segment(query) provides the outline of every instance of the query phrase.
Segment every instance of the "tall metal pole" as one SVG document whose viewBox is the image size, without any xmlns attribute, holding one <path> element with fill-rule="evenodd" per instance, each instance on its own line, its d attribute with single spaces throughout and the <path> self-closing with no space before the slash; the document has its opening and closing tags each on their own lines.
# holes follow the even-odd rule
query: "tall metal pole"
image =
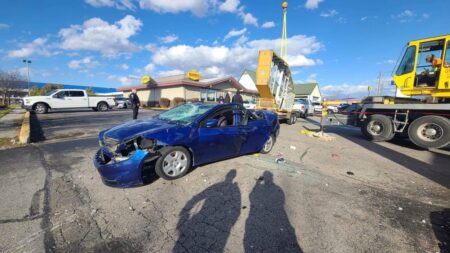
<svg viewBox="0 0 450 253">
<path fill-rule="evenodd" d="M 286 17 L 288 4 L 286 0 L 282 3 L 283 13 L 283 22 L 282 35 L 281 42 L 280 57 L 286 61 L 287 61 L 287 21 Z"/>
<path fill-rule="evenodd" d="M 26 63 L 27 67 L 27 83 L 28 81 L 27 87 L 28 91 L 28 95 L 30 95 L 30 75 L 29 68 L 29 64 L 33 62 L 29 60 L 25 60 L 24 58 L 23 63 Z"/>
</svg>

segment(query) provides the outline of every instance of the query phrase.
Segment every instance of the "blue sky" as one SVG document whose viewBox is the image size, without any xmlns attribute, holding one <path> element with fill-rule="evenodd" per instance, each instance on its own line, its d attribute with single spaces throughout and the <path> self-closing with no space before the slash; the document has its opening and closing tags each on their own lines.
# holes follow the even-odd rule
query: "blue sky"
<svg viewBox="0 0 450 253">
<path fill-rule="evenodd" d="M 281 1 L 269 0 L 83 0 L 76 1 L 24 0 L 8 1 L 0 1 L 0 69 L 5 70 L 17 69 L 24 72 L 23 59 L 31 59 L 31 81 L 114 87 L 136 83 L 142 75 L 148 74 L 154 77 L 178 73 L 196 68 L 206 77 L 233 75 L 238 78 L 245 68 L 255 68 L 258 50 L 269 48 L 279 50 L 282 20 Z M 374 84 L 379 72 L 390 74 L 401 51 L 408 40 L 450 33 L 444 26 L 450 22 L 448 12 L 450 4 L 447 0 L 420 1 L 412 0 L 379 0 L 375 1 L 357 0 L 290 0 L 288 11 L 288 60 L 298 82 L 317 80 L 326 95 L 354 96 L 366 90 L 367 84 Z"/>
</svg>

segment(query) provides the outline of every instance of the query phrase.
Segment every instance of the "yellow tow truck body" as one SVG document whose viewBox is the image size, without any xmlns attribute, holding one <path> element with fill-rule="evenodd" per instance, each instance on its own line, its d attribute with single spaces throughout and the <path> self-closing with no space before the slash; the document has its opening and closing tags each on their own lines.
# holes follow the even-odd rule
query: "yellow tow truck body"
<svg viewBox="0 0 450 253">
<path fill-rule="evenodd" d="M 410 41 L 407 45 L 404 55 L 398 65 L 393 77 L 394 83 L 403 94 L 409 96 L 430 96 L 436 98 L 450 98 L 450 34 L 448 35 L 438 36 L 434 37 Z M 426 61 L 426 57 L 433 55 L 434 59 L 438 59 L 442 62 L 439 66 L 435 66 L 431 63 Z"/>
</svg>

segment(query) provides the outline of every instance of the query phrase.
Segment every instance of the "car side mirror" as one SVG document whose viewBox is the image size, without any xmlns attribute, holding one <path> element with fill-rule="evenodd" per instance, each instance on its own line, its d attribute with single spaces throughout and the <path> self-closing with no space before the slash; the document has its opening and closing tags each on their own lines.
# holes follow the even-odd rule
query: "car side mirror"
<svg viewBox="0 0 450 253">
<path fill-rule="evenodd" d="M 217 127 L 218 123 L 218 119 L 208 119 L 206 123 L 206 127 L 209 128 Z"/>
</svg>

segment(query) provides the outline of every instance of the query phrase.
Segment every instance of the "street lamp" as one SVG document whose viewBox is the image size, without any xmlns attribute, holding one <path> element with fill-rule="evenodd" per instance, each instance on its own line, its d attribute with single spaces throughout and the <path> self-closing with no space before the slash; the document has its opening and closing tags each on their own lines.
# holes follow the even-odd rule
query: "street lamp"
<svg viewBox="0 0 450 253">
<path fill-rule="evenodd" d="M 30 95 L 30 81 L 29 68 L 29 64 L 33 63 L 31 62 L 33 61 L 29 60 L 24 59 L 23 62 L 24 63 L 27 65 L 27 73 L 28 89 L 28 95 Z"/>
</svg>

